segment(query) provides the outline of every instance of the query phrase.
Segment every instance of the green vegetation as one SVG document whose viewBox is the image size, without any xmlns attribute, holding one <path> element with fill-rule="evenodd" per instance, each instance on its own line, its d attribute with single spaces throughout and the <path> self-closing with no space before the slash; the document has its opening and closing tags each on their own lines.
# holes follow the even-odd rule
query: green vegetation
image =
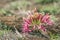
<svg viewBox="0 0 60 40">
<path fill-rule="evenodd" d="M 11 26 L 9 26 L 5 24 L 2 22 L 0 22 L 0 29 L 5 30 L 11 30 L 12 29 Z"/>
<path fill-rule="evenodd" d="M 60 13 L 60 9 L 59 5 L 55 5 L 52 4 L 48 5 L 43 5 L 38 9 L 40 13 L 41 12 L 48 13 L 54 15 L 55 15 Z"/>
<path fill-rule="evenodd" d="M 16 10 L 21 9 L 25 9 L 31 5 L 31 2 L 27 1 L 15 1 L 17 2 L 12 2 L 6 6 L 7 9 Z"/>
<path fill-rule="evenodd" d="M 49 4 L 50 3 L 59 2 L 60 0 L 33 0 L 36 2 L 34 3 L 43 4 Z"/>
<path fill-rule="evenodd" d="M 12 30 L 0 30 L 0 36 L 4 35 L 3 34 L 8 32 Z"/>
<path fill-rule="evenodd" d="M 13 15 L 11 11 L 7 9 L 7 10 L 2 8 L 1 10 L 0 8 L 0 15 L 9 16 Z"/>
<path fill-rule="evenodd" d="M 60 40 L 60 34 L 50 34 L 50 40 Z"/>
</svg>

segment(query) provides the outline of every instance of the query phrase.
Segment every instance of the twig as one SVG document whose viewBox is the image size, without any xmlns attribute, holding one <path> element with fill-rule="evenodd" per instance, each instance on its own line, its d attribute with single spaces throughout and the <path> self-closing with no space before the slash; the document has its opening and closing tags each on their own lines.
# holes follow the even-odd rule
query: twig
<svg viewBox="0 0 60 40">
<path fill-rule="evenodd" d="M 15 26 L 14 25 L 14 29 L 17 31 L 15 31 L 18 36 L 22 38 L 22 34 L 19 33 Z"/>
</svg>

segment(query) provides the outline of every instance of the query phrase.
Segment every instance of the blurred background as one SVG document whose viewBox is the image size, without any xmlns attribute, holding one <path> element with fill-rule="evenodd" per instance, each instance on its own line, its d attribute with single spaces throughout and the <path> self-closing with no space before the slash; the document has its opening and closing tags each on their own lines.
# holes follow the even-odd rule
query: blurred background
<svg viewBox="0 0 60 40">
<path fill-rule="evenodd" d="M 22 25 L 22 21 L 23 23 L 22 18 L 22 17 L 26 16 L 27 11 L 32 10 L 35 8 L 37 8 L 38 12 L 44 13 L 42 14 L 48 13 L 53 16 L 50 17 L 52 18 L 55 22 L 56 20 L 55 25 L 51 26 L 54 27 L 52 29 L 54 33 L 59 34 L 60 32 L 60 0 L 0 0 L 0 40 L 8 40 L 6 39 L 11 40 L 23 40 L 20 38 L 18 37 L 16 33 L 15 32 L 14 34 L 15 30 L 13 26 L 15 26 L 20 33 L 21 31 L 21 29 L 20 29 Z M 24 40 L 34 40 L 32 39 L 36 40 L 40 40 L 41 39 L 39 37 L 34 37 L 30 39 L 29 38 L 27 39 L 22 39 Z M 53 40 L 54 36 L 56 38 L 55 36 L 59 36 L 57 37 L 59 38 L 54 40 L 59 40 L 60 36 L 56 35 L 54 35 L 53 34 L 52 39 Z M 43 39 L 43 38 L 42 36 L 41 40 L 43 40 L 47 40 L 45 38 Z M 51 29 L 51 28 L 50 27 L 50 29 Z M 49 40 L 49 39 L 48 38 L 48 40 Z"/>
</svg>

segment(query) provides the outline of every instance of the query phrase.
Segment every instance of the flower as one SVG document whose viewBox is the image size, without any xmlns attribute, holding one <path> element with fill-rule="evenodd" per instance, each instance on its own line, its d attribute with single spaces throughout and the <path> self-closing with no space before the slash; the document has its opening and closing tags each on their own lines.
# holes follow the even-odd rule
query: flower
<svg viewBox="0 0 60 40">
<path fill-rule="evenodd" d="M 53 23 L 50 18 L 50 15 L 48 14 L 43 15 L 37 12 L 35 13 L 34 13 L 30 15 L 28 15 L 26 19 L 24 16 L 23 20 L 24 24 L 23 25 L 23 32 L 30 32 L 35 30 L 39 30 L 38 29 L 42 31 L 46 31 L 46 28 L 42 25 L 45 24 L 52 25 Z"/>
</svg>

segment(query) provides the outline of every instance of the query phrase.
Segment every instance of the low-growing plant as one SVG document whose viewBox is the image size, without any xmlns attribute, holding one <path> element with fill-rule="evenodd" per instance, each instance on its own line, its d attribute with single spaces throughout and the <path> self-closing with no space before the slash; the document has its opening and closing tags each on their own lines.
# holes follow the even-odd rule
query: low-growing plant
<svg viewBox="0 0 60 40">
<path fill-rule="evenodd" d="M 23 17 L 23 23 L 24 21 L 23 26 L 23 30 L 22 28 L 23 32 L 31 32 L 35 30 L 38 30 L 36 31 L 40 30 L 40 33 L 42 31 L 46 32 L 46 27 L 45 29 L 44 25 L 52 25 L 53 23 L 54 22 L 50 19 L 50 15 L 46 14 L 46 15 L 41 14 L 35 11 L 37 10 L 35 8 L 34 12 L 30 13 L 27 18 Z"/>
</svg>

